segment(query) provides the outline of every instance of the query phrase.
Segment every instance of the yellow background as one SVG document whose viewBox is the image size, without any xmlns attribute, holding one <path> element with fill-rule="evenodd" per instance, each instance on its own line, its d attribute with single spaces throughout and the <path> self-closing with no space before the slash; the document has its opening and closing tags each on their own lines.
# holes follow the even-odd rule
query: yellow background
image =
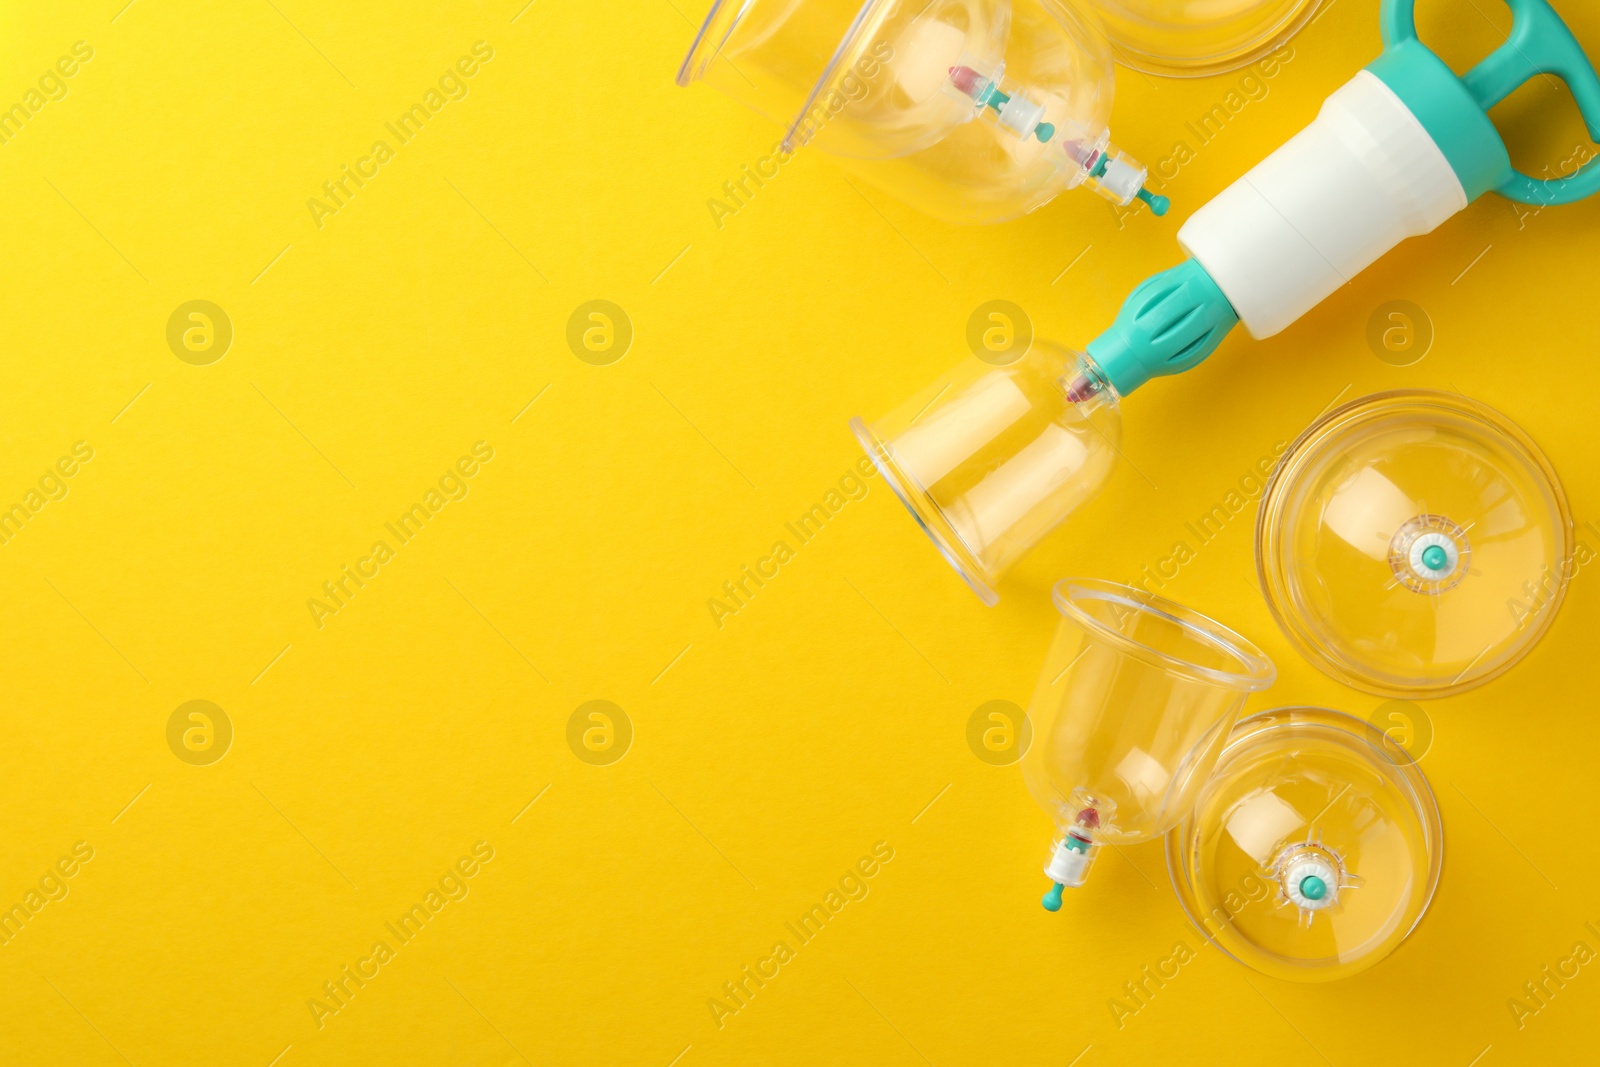
<svg viewBox="0 0 1600 1067">
<path fill-rule="evenodd" d="M 1013 768 L 984 765 L 967 747 L 967 718 L 985 700 L 1027 701 L 1055 621 L 1048 586 L 1067 573 L 1134 579 L 1265 455 L 1336 399 L 1404 385 L 1457 389 L 1502 409 L 1542 444 L 1563 476 L 1585 543 L 1597 548 L 1593 274 L 1600 201 L 1526 216 L 1494 196 L 1392 255 L 1272 342 L 1235 338 L 1195 373 L 1154 383 L 1125 403 L 1127 458 L 1105 492 L 1029 557 L 987 610 L 949 572 L 878 478 L 720 629 L 706 605 L 857 461 L 846 418 L 883 414 L 963 356 L 967 315 L 985 299 L 1016 300 L 1042 336 L 1080 347 L 1106 325 L 1133 283 L 1175 262 L 1181 220 L 1314 115 L 1322 99 L 1379 51 L 1375 0 L 1341 0 L 1294 41 L 1294 60 L 1165 186 L 1174 214 L 1125 218 L 1082 190 L 1002 228 L 956 228 L 928 220 L 804 152 L 719 229 L 706 205 L 779 131 L 710 90 L 673 87 L 702 0 L 371 5 L 297 0 L 71 2 L 8 6 L 0 24 L 0 99 L 17 100 L 79 39 L 95 54 L 0 152 L 3 362 L 0 504 L 18 501 L 80 439 L 95 455 L 0 553 L 6 729 L 0 903 L 17 902 L 79 840 L 95 855 L 0 951 L 0 1061 L 22 1064 L 675 1064 L 1556 1063 L 1593 1058 L 1600 968 L 1590 963 L 1519 1029 L 1506 1002 L 1582 941 L 1597 949 L 1594 663 L 1600 589 L 1585 568 L 1545 642 L 1506 678 L 1425 708 L 1435 736 L 1424 760 L 1448 828 L 1447 868 L 1432 912 L 1400 952 L 1364 976 L 1326 987 L 1272 982 L 1206 948 L 1175 903 L 1159 842 L 1105 853 L 1090 884 L 1053 917 L 1037 906 L 1050 830 Z M 1249 709 L 1309 701 L 1367 717 L 1381 701 L 1327 680 L 1289 650 L 1254 587 L 1251 507 L 1166 589 L 1263 644 L 1281 676 Z M 480 39 L 495 57 L 346 207 L 317 227 L 306 204 Z M 495 449 L 470 486 L 320 629 L 306 605 L 479 440 Z M 881 840 L 895 856 L 819 936 L 720 1029 L 706 1005 Z M 1153 164 L 1240 76 L 1177 83 L 1120 71 L 1117 142 Z M 480 840 L 495 858 L 320 1029 L 308 1004 Z M 1393 298 L 1420 304 L 1438 336 L 1420 364 L 1395 369 L 1367 348 L 1368 316 Z M 192 298 L 225 308 L 236 336 L 221 361 L 194 367 L 168 349 L 167 318 Z M 625 308 L 635 336 L 621 361 L 593 367 L 567 348 L 568 315 L 593 298 Z M 1462 57 L 1487 52 L 1506 16 L 1491 0 L 1424 4 L 1424 31 Z M 222 707 L 236 734 L 220 762 L 192 767 L 167 746 L 168 717 L 195 698 Z M 624 759 L 594 767 L 568 748 L 567 719 L 594 698 L 622 707 L 635 734 Z M 1119 1028 L 1107 1003 L 1182 941 L 1197 957 Z M 1524 159 L 1564 159 L 1581 137 L 1567 103 L 1518 143 Z M 1600 12 L 1571 0 L 1560 7 L 1590 47 L 1600 47 Z"/>
</svg>

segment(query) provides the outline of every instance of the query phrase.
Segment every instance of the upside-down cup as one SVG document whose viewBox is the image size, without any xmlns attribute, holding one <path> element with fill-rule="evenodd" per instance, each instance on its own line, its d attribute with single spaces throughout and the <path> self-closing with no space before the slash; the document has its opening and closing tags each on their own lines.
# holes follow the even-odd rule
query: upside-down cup
<svg viewBox="0 0 1600 1067">
<path fill-rule="evenodd" d="M 1193 808 L 1166 839 L 1167 865 L 1181 905 L 1200 932 L 1227 955 L 1265 974 L 1287 980 L 1318 982 L 1351 976 L 1380 962 L 1404 942 L 1428 911 L 1442 871 L 1443 835 L 1438 807 L 1427 779 L 1407 752 L 1370 723 L 1321 708 L 1292 707 L 1263 712 L 1238 722 Z"/>
<path fill-rule="evenodd" d="M 1266 600 L 1286 635 L 1313 664 L 1340 681 L 1386 697 L 1438 698 L 1478 686 L 1510 669 L 1533 649 L 1555 620 L 1576 565 L 1573 520 L 1562 485 L 1549 461 L 1526 433 L 1487 405 L 1456 393 L 1410 390 L 1365 396 L 1329 412 L 1309 427 L 1282 457 L 1262 498 L 1256 538 L 1257 566 Z"/>
</svg>

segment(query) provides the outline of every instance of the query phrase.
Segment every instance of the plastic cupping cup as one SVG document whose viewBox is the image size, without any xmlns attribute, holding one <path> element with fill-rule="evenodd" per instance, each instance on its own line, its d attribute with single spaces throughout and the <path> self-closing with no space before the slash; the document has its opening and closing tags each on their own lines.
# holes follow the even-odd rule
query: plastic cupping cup
<svg viewBox="0 0 1600 1067">
<path fill-rule="evenodd" d="M 1135 588 L 1107 581 L 1069 578 L 1056 584 L 1052 599 L 1062 615 L 1029 709 L 1035 740 L 1023 759 L 1024 778 L 1035 801 L 1049 813 L 1058 830 L 1045 871 L 1053 885 L 1044 902 L 1051 911 L 1060 908 L 1062 888 L 1083 885 L 1100 845 L 1143 842 L 1167 832 L 1186 814 L 1210 774 L 1249 693 L 1267 688 L 1276 678 L 1273 664 L 1247 640 L 1197 612 Z"/>
<path fill-rule="evenodd" d="M 1300 981 L 1324 981 L 1354 975 L 1386 957 L 1411 934 L 1431 904 L 1442 869 L 1443 839 L 1438 808 L 1426 778 L 1408 754 L 1372 725 L 1338 712 L 1294 706 L 1260 713 L 1237 723 L 1195 805 L 1165 841 L 1169 871 L 1180 902 L 1196 927 L 1223 952 L 1269 976 Z"/>
<path fill-rule="evenodd" d="M 1194 77 L 1222 73 L 1248 64 L 1282 44 L 1307 24 L 1321 5 L 1322 0 L 1086 0 L 1098 14 L 1119 62 L 1138 70 L 1161 75 Z"/>
<path fill-rule="evenodd" d="M 1122 205 L 1142 197 L 1160 214 L 1167 203 L 1142 189 L 1148 171 L 1112 146 L 1107 125 L 1114 93 L 1110 48 L 1093 18 L 1064 0 L 716 0 L 676 77 L 682 87 L 700 80 L 783 127 L 780 156 L 813 144 L 865 179 L 930 215 L 957 222 L 997 222 L 1035 210 L 1066 189 L 1084 184 Z"/>
<path fill-rule="evenodd" d="M 997 603 L 996 581 L 1028 550 L 1099 489 L 1111 471 L 1120 445 L 1121 424 L 1114 391 L 1088 381 L 1082 356 L 1036 339 L 1021 360 L 999 366 L 971 357 L 890 414 L 870 425 L 856 417 L 850 424 L 862 446 L 942 554 L 988 606 Z"/>
<path fill-rule="evenodd" d="M 1574 565 L 1574 530 L 1565 495 L 1551 465 L 1531 439 L 1501 414 L 1458 393 L 1398 391 L 1364 397 L 1330 412 L 1309 427 L 1282 457 L 1263 496 L 1256 535 L 1257 568 L 1270 608 L 1297 650 L 1333 678 L 1380 695 L 1414 698 L 1438 697 L 1472 688 L 1502 674 L 1528 653 L 1553 623 Z"/>
</svg>

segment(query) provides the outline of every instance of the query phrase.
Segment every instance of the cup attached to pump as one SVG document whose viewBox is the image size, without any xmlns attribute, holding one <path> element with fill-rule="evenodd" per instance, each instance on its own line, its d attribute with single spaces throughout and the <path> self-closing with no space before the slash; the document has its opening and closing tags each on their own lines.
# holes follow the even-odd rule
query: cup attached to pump
<svg viewBox="0 0 1600 1067">
<path fill-rule="evenodd" d="M 1113 468 L 1122 433 L 1115 392 L 1096 377 L 1080 355 L 1036 339 L 1022 358 L 1001 367 L 972 357 L 887 416 L 869 425 L 858 417 L 849 424 L 878 469 L 947 560 L 987 605 L 997 604 L 996 582 L 1021 556 L 1099 489 Z"/>
</svg>

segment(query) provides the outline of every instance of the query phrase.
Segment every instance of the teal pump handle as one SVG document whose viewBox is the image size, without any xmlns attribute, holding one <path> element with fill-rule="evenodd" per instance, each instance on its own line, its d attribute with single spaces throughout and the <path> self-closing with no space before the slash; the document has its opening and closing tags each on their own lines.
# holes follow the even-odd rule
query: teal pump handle
<svg viewBox="0 0 1600 1067">
<path fill-rule="evenodd" d="M 1507 40 L 1461 79 L 1417 39 L 1414 0 L 1383 0 L 1379 20 L 1386 53 L 1368 67 L 1391 87 L 1422 122 L 1456 170 L 1471 201 L 1487 190 L 1519 202 L 1537 205 L 1572 203 L 1600 192 L 1600 159 L 1591 160 L 1570 176 L 1539 180 L 1514 169 L 1486 113 L 1535 76 L 1552 75 L 1561 78 L 1573 95 L 1592 138 L 1600 142 L 1600 75 L 1567 25 L 1546 0 L 1506 0 L 1513 14 L 1513 28 Z"/>
</svg>

